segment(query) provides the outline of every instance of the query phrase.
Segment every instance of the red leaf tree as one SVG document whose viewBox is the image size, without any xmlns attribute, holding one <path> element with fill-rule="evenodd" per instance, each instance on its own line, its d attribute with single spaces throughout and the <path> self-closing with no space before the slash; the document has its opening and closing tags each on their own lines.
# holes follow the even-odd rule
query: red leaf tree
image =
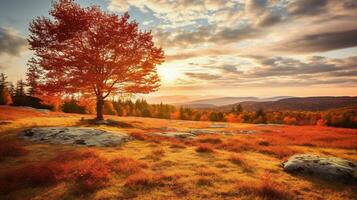
<svg viewBox="0 0 357 200">
<path fill-rule="evenodd" d="M 114 14 L 104 12 L 97 6 L 82 8 L 72 0 L 60 0 L 53 3 L 53 6 L 49 13 L 52 17 L 38 17 L 31 22 L 30 29 L 29 44 L 35 55 L 29 62 L 39 68 L 41 80 L 37 81 L 41 90 L 50 94 L 65 94 L 78 93 L 95 95 L 97 102 L 97 119 L 102 121 L 104 100 L 110 95 L 121 93 L 148 93 L 156 90 L 160 86 L 156 66 L 164 61 L 164 54 L 162 49 L 155 46 L 152 36 L 150 31 L 140 31 L 135 21 L 129 21 L 129 14 L 126 13 L 120 17 Z"/>
</svg>

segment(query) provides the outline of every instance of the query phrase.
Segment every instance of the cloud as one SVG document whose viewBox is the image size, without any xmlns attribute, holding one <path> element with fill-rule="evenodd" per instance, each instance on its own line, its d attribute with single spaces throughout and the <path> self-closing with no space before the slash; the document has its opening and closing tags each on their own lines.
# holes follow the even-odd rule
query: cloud
<svg viewBox="0 0 357 200">
<path fill-rule="evenodd" d="M 189 72 L 185 73 L 185 75 L 190 77 L 193 78 L 203 80 L 212 80 L 220 78 L 220 75 L 215 75 L 207 73 L 194 73 Z"/>
<path fill-rule="evenodd" d="M 267 6 L 268 2 L 267 0 L 246 0 L 246 12 L 250 14 L 258 15 L 263 13 L 266 6 Z"/>
<path fill-rule="evenodd" d="M 235 54 L 236 52 L 237 51 L 233 48 L 229 48 L 223 47 L 219 49 L 215 48 L 207 48 L 194 50 L 186 51 L 181 51 L 166 55 L 165 59 L 167 60 L 165 61 L 172 61 L 190 59 L 190 58 L 199 57 L 215 56 L 226 55 Z"/>
<path fill-rule="evenodd" d="M 286 76 L 295 77 L 303 75 L 313 75 L 319 74 L 323 77 L 339 77 L 344 75 L 346 76 L 350 76 L 356 71 L 355 69 L 357 65 L 357 56 L 347 58 L 343 59 L 328 59 L 324 57 L 316 56 L 303 61 L 287 57 L 255 58 L 260 66 L 252 69 L 245 74 L 249 77 L 273 77 Z"/>
<path fill-rule="evenodd" d="M 283 17 L 279 14 L 274 12 L 265 12 L 261 17 L 260 16 L 256 22 L 257 25 L 261 27 L 272 26 L 279 23 L 279 22 L 283 21 Z"/>
<path fill-rule="evenodd" d="M 306 15 L 316 15 L 321 13 L 325 10 L 328 3 L 328 0 L 295 0 L 297 1 L 293 1 L 288 4 L 288 10 L 290 14 L 299 16 Z"/>
<path fill-rule="evenodd" d="M 357 29 L 348 30 L 333 32 L 327 32 L 311 34 L 303 35 L 298 35 L 288 39 L 279 44 L 281 45 L 272 49 L 274 50 L 292 52 L 308 53 L 311 52 L 320 52 L 357 46 Z"/>
<path fill-rule="evenodd" d="M 4 54 L 4 53 L 15 56 L 19 55 L 22 50 L 26 47 L 27 43 L 26 39 L 23 38 L 17 34 L 14 30 L 7 28 L 0 27 L 0 54 Z"/>
<path fill-rule="evenodd" d="M 223 28 L 219 28 L 215 26 L 203 26 L 196 29 L 197 30 L 189 31 L 183 31 L 173 32 L 158 30 L 155 34 L 156 39 L 161 46 L 168 47 L 172 46 L 172 45 L 184 47 L 194 45 L 206 43 L 215 44 L 224 44 L 233 43 L 257 37 L 260 33 L 258 30 L 249 26 L 244 26 L 236 28 L 229 28 L 231 27 Z"/>
</svg>

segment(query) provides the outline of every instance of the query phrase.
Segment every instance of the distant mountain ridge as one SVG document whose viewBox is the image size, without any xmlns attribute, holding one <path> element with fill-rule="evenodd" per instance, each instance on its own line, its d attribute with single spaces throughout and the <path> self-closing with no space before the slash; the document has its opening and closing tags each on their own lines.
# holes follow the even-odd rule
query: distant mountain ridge
<svg viewBox="0 0 357 200">
<path fill-rule="evenodd" d="M 288 98 L 292 98 L 289 96 L 278 96 L 274 97 L 265 98 L 249 97 L 223 97 L 215 98 L 203 99 L 192 101 L 176 103 L 174 103 L 174 105 L 181 106 L 185 106 L 193 108 L 213 108 L 222 106 L 227 105 L 234 104 L 242 102 L 256 102 L 271 101 L 275 101 Z"/>
<path fill-rule="evenodd" d="M 245 111 L 254 111 L 260 108 L 264 109 L 266 111 L 322 111 L 332 109 L 342 108 L 349 107 L 357 107 L 357 97 L 342 96 L 344 97 L 298 97 L 282 99 L 275 101 L 268 101 L 264 102 L 250 101 L 240 102 L 240 103 Z M 233 106 L 239 104 L 237 103 L 229 105 L 223 106 L 216 108 L 223 111 L 229 111 Z"/>
</svg>

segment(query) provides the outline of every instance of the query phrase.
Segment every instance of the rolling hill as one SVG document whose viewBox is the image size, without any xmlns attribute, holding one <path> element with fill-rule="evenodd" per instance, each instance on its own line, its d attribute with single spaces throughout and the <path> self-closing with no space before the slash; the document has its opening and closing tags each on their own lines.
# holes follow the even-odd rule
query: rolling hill
<svg viewBox="0 0 357 200">
<path fill-rule="evenodd" d="M 256 101 L 248 101 L 240 102 L 244 110 L 249 111 L 254 111 L 261 108 L 267 111 L 286 111 L 290 110 L 299 111 L 322 111 L 326 110 L 339 108 L 352 107 L 357 106 L 357 97 L 351 97 L 345 96 L 343 97 L 298 97 L 283 99 L 275 101 L 258 102 Z M 231 109 L 233 105 L 237 105 L 239 103 L 235 103 L 235 104 L 224 106 L 219 107 L 218 109 L 224 111 L 232 110 Z"/>
<path fill-rule="evenodd" d="M 283 99 L 287 98 L 291 98 L 288 96 L 278 96 L 276 97 L 265 98 L 249 97 L 226 97 L 214 98 L 204 99 L 192 101 L 177 103 L 175 103 L 175 105 L 180 106 L 185 106 L 193 108 L 214 108 L 226 105 L 234 104 L 242 102 L 257 102 L 274 101 Z"/>
</svg>

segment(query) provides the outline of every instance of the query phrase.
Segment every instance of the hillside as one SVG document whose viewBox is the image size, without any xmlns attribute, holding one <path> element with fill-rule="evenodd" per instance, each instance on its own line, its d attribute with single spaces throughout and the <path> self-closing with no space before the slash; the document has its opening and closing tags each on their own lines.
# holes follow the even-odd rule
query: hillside
<svg viewBox="0 0 357 200">
<path fill-rule="evenodd" d="M 261 108 L 267 111 L 286 111 L 290 110 L 299 111 L 321 111 L 340 108 L 351 107 L 357 106 L 357 97 L 349 97 L 309 97 L 291 98 L 283 99 L 276 101 L 269 101 L 265 102 L 249 101 L 241 102 L 243 109 L 247 111 L 254 111 Z M 230 110 L 233 106 L 238 104 L 238 103 L 230 105 L 221 107 L 218 109 L 226 111 Z"/>
</svg>

